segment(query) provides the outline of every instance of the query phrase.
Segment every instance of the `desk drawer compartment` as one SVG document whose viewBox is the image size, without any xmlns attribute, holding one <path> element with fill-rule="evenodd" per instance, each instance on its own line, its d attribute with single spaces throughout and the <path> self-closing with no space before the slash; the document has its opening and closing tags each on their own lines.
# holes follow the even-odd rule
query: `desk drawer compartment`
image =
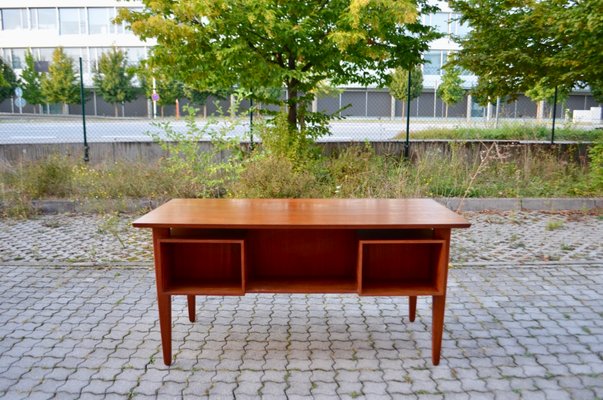
<svg viewBox="0 0 603 400">
<path fill-rule="evenodd" d="M 161 278 L 163 290 L 166 294 L 226 295 L 242 295 L 245 291 L 245 244 L 244 240 L 224 239 L 172 239 L 160 239 L 161 253 Z"/>
<path fill-rule="evenodd" d="M 414 239 L 404 240 L 386 239 L 384 240 L 360 240 L 358 246 L 358 292 L 362 295 L 406 295 L 410 296 L 423 295 L 442 295 L 444 291 L 446 269 L 445 240 Z"/>
</svg>

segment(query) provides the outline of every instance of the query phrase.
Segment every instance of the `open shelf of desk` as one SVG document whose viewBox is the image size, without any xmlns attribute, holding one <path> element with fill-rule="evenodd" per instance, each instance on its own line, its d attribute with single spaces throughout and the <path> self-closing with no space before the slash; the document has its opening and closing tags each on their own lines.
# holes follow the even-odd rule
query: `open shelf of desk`
<svg viewBox="0 0 603 400">
<path fill-rule="evenodd" d="M 370 239 L 358 241 L 358 293 L 362 295 L 408 296 L 427 295 L 440 295 L 444 293 L 445 287 L 446 259 L 444 251 L 446 242 L 442 240 L 432 239 Z"/>
<path fill-rule="evenodd" d="M 241 295 L 245 293 L 245 244 L 244 239 L 201 239 L 179 237 L 159 239 L 160 253 L 162 287 L 165 294 L 232 295 Z"/>
</svg>

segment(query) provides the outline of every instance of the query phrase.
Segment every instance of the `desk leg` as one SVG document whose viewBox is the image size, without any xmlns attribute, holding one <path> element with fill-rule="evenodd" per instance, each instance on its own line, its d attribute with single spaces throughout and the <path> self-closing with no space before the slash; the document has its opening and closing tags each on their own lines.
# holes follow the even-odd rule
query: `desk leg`
<svg viewBox="0 0 603 400">
<path fill-rule="evenodd" d="M 415 321 L 416 313 L 417 300 L 417 296 L 409 296 L 409 318 L 410 322 L 414 322 Z"/>
<path fill-rule="evenodd" d="M 196 318 L 196 299 L 195 295 L 187 295 L 188 313 L 189 318 L 190 322 L 195 322 Z"/>
<path fill-rule="evenodd" d="M 432 359 L 433 365 L 439 365 L 440 359 L 442 338 L 443 332 L 444 319 L 445 303 L 445 296 L 432 296 L 433 300 L 432 317 Z"/>
<path fill-rule="evenodd" d="M 158 295 L 158 302 L 160 326 L 162 344 L 163 358 L 165 365 L 171 365 L 172 361 L 171 324 L 172 320 L 171 315 L 171 295 Z"/>
</svg>

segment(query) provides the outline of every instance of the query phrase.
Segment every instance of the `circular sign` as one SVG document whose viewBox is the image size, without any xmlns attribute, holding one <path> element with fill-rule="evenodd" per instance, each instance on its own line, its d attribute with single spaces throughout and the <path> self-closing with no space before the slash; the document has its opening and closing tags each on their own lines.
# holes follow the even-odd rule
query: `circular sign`
<svg viewBox="0 0 603 400">
<path fill-rule="evenodd" d="M 21 97 L 23 93 L 23 91 L 21 87 L 17 87 L 15 90 L 15 94 L 17 97 Z"/>
<path fill-rule="evenodd" d="M 27 102 L 24 98 L 20 97 L 17 97 L 14 102 L 16 106 L 20 108 L 24 107 L 27 103 Z"/>
<path fill-rule="evenodd" d="M 153 101 L 159 101 L 160 98 L 158 93 L 153 93 L 151 97 Z"/>
</svg>

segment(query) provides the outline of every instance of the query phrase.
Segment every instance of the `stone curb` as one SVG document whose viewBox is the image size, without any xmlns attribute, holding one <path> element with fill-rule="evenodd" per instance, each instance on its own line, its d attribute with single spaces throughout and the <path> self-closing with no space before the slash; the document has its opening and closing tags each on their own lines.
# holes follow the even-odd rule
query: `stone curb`
<svg viewBox="0 0 603 400">
<path fill-rule="evenodd" d="M 603 209 L 603 198 L 464 198 L 435 198 L 438 202 L 455 211 L 565 211 L 589 211 Z M 86 201 L 64 200 L 38 200 L 32 201 L 32 206 L 39 214 L 80 213 L 88 213 L 112 211 L 133 212 L 153 209 L 162 203 L 161 201 L 144 199 L 136 200 L 104 200 Z"/>
<path fill-rule="evenodd" d="M 437 198 L 436 200 L 450 209 L 457 211 L 484 211 L 488 210 L 497 211 L 586 211 L 603 209 L 603 198 L 467 198 L 463 199 L 459 198 Z"/>
</svg>

